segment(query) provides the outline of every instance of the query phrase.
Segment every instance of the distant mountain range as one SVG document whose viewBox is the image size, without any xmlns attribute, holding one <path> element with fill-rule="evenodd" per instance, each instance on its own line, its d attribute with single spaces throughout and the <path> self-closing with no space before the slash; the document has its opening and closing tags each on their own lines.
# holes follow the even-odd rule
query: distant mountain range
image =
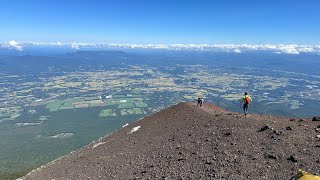
<svg viewBox="0 0 320 180">
<path fill-rule="evenodd" d="M 308 74 L 319 75 L 319 58 L 320 56 L 314 53 L 296 54 L 279 54 L 260 51 L 241 53 L 215 52 L 207 51 L 185 51 L 163 50 L 130 50 L 126 49 L 116 50 L 77 50 L 73 49 L 66 52 L 50 51 L 50 53 L 36 51 L 36 54 L 14 50 L 2 49 L 0 47 L 0 69 L 2 66 L 4 70 L 10 70 L 15 71 L 19 69 L 23 72 L 27 69 L 18 66 L 36 67 L 61 66 L 67 65 L 74 66 L 81 64 L 90 64 L 115 65 L 123 63 L 134 63 L 155 65 L 160 64 L 166 65 L 187 64 L 199 64 L 208 65 L 221 64 L 227 66 L 237 66 L 275 70 L 303 73 Z"/>
</svg>

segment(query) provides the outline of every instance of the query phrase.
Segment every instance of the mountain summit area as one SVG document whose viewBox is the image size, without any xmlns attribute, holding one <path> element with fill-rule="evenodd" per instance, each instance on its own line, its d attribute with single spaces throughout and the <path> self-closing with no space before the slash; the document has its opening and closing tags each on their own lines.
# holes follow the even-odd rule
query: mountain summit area
<svg viewBox="0 0 320 180">
<path fill-rule="evenodd" d="M 296 173 L 299 168 L 314 174 L 320 174 L 320 122 L 307 119 L 280 117 L 253 114 L 246 117 L 240 113 L 230 112 L 211 104 L 206 104 L 199 109 L 194 103 L 180 103 L 137 121 L 80 149 L 35 170 L 20 179 L 25 180 L 35 180 L 54 179 L 58 180 L 81 179 L 235 179 L 266 179 L 271 180 L 288 179 Z"/>
</svg>

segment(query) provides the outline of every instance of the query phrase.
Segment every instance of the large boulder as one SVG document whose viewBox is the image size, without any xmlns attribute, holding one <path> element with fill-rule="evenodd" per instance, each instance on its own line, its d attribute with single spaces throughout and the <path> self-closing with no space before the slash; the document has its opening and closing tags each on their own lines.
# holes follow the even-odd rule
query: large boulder
<svg viewBox="0 0 320 180">
<path fill-rule="evenodd" d="M 314 117 L 313 117 L 312 121 L 320 121 L 320 116 L 316 116 Z"/>
<path fill-rule="evenodd" d="M 261 132 L 264 131 L 268 129 L 272 129 L 272 127 L 266 124 L 267 125 L 262 126 L 260 130 L 257 132 Z"/>
</svg>

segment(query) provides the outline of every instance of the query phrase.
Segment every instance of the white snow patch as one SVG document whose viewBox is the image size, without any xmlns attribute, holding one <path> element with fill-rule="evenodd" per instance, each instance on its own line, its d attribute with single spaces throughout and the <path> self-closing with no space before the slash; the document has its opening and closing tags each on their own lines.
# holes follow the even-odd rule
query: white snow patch
<svg viewBox="0 0 320 180">
<path fill-rule="evenodd" d="M 107 142 L 100 142 L 98 143 L 93 145 L 92 148 L 93 149 L 94 149 L 99 146 L 105 144 Z"/>
<path fill-rule="evenodd" d="M 140 126 L 139 126 L 132 128 L 132 130 L 128 133 L 131 134 L 137 131 L 142 127 Z"/>
<path fill-rule="evenodd" d="M 123 128 L 129 125 L 129 123 L 126 123 L 126 124 L 121 127 Z"/>
</svg>

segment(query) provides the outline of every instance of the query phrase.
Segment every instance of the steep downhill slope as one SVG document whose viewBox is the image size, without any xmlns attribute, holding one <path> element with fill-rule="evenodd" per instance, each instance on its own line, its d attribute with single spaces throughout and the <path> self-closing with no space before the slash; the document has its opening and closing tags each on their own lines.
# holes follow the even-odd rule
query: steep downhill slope
<svg viewBox="0 0 320 180">
<path fill-rule="evenodd" d="M 38 180 L 53 179 L 57 180 L 78 179 L 234 179 L 238 180 L 245 179 L 263 179 L 274 180 L 287 179 L 295 173 L 297 169 L 301 168 L 312 173 L 320 173 L 320 140 L 317 136 L 316 128 L 320 126 L 320 122 L 262 115 L 251 115 L 246 118 L 238 113 L 229 112 L 210 104 L 205 104 L 203 108 L 198 108 L 192 103 L 181 103 L 154 114 L 132 124 L 81 149 L 32 172 L 21 179 L 28 180 Z M 265 125 L 265 130 L 261 129 Z"/>
</svg>

